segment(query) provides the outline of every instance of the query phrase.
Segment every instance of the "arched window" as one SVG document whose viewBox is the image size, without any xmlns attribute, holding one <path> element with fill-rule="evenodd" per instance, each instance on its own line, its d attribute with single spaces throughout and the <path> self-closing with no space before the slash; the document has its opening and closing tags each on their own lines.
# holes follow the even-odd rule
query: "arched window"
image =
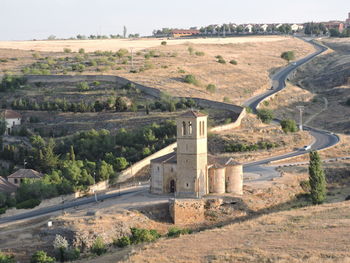
<svg viewBox="0 0 350 263">
<path fill-rule="evenodd" d="M 183 121 L 182 126 L 182 135 L 186 135 L 186 125 L 185 121 Z"/>
<path fill-rule="evenodd" d="M 193 134 L 192 133 L 192 122 L 190 121 L 188 122 L 189 128 L 189 135 Z"/>
</svg>

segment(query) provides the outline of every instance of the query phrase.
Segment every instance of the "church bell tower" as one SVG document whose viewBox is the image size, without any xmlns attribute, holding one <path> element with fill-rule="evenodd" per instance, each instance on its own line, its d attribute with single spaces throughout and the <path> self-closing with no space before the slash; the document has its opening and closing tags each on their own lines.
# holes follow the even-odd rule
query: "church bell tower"
<svg viewBox="0 0 350 263">
<path fill-rule="evenodd" d="M 207 166 L 208 166 L 207 155 L 207 115 L 196 111 L 191 110 L 183 114 L 177 118 L 177 173 L 176 192 L 176 196 L 181 197 L 194 198 L 201 197 L 208 193 L 208 184 L 207 175 L 208 171 Z"/>
</svg>

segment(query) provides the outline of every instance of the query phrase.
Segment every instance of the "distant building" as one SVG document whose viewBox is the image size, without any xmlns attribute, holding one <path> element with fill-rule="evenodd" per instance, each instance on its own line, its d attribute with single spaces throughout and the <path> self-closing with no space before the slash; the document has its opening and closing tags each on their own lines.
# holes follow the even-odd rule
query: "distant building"
<svg viewBox="0 0 350 263">
<path fill-rule="evenodd" d="M 264 24 L 259 27 L 261 28 L 263 32 L 266 32 L 268 27 L 270 27 L 266 24 Z"/>
<path fill-rule="evenodd" d="M 8 177 L 8 182 L 9 182 L 17 186 L 20 186 L 24 179 L 31 179 L 38 180 L 42 178 L 43 176 L 43 174 L 31 169 L 19 169 L 19 170 L 9 176 Z"/>
<path fill-rule="evenodd" d="M 175 29 L 177 30 L 172 30 L 171 32 L 171 36 L 175 38 L 182 37 L 198 35 L 200 32 L 200 31 L 196 29 L 184 30 L 179 30 Z"/>
<path fill-rule="evenodd" d="M 297 32 L 303 30 L 304 26 L 302 25 L 296 24 L 292 24 L 291 27 L 292 31 Z"/>
<path fill-rule="evenodd" d="M 17 187 L 16 185 L 11 183 L 4 178 L 0 176 L 0 193 L 11 194 L 15 192 L 16 192 Z"/>
<path fill-rule="evenodd" d="M 348 17 L 345 22 L 346 27 L 349 27 L 350 25 L 350 13 L 348 13 Z"/>
<path fill-rule="evenodd" d="M 243 174 L 242 165 L 235 162 L 230 158 L 217 158 L 208 154 L 207 149 L 207 115 L 194 111 L 188 111 L 177 118 L 177 148 L 174 152 L 155 159 L 151 160 L 151 177 L 150 192 L 156 194 L 169 194 L 173 193 L 175 197 L 188 198 L 198 198 L 210 193 L 220 194 L 231 193 L 241 195 L 243 191 Z"/>
<path fill-rule="evenodd" d="M 6 122 L 6 129 L 5 134 L 10 134 L 13 128 L 16 126 L 20 125 L 21 123 L 22 116 L 18 112 L 11 110 L 4 110 L 0 115 Z"/>
<path fill-rule="evenodd" d="M 330 22 L 325 22 L 323 23 L 328 30 L 335 29 L 339 31 L 341 33 L 342 33 L 345 27 L 344 22 L 340 21 L 328 21 Z"/>
</svg>

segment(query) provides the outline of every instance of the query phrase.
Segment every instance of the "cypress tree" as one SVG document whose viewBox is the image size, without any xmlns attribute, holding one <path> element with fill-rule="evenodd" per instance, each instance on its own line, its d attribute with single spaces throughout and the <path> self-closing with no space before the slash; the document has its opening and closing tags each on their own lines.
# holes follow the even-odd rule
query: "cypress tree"
<svg viewBox="0 0 350 263">
<path fill-rule="evenodd" d="M 326 181 L 325 176 L 320 157 L 317 151 L 313 151 L 311 152 L 310 153 L 309 174 L 310 190 L 311 188 L 310 193 L 313 204 L 320 204 L 324 202 L 326 195 Z"/>
<path fill-rule="evenodd" d="M 70 147 L 70 159 L 71 161 L 75 161 L 75 156 L 74 147 L 72 144 Z"/>
</svg>

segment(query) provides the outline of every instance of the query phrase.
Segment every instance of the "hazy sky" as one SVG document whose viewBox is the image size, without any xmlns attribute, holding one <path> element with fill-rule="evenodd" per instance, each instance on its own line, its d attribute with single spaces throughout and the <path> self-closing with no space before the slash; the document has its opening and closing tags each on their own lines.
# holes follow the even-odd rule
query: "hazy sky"
<svg viewBox="0 0 350 263">
<path fill-rule="evenodd" d="M 179 0 L 173 1 L 165 0 L 39 0 L 0 0 L 0 40 L 46 39 L 50 34 L 59 37 L 68 37 L 80 34 L 122 34 L 124 24 L 128 28 L 128 33 L 139 33 L 143 35 L 150 35 L 153 29 L 165 27 L 187 28 L 191 26 L 199 26 L 211 24 L 218 24 L 231 22 L 238 23 L 264 23 L 297 22 L 332 20 L 338 19 L 345 20 L 350 9 L 350 0 L 344 0 L 264 0 Z"/>
</svg>

